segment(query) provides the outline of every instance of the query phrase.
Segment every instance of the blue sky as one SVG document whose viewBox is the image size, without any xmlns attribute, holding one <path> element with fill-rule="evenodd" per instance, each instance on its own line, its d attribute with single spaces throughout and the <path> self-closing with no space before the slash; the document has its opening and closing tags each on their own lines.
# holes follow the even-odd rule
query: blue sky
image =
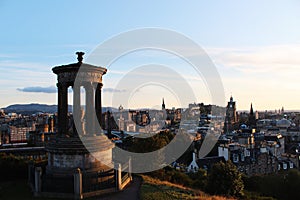
<svg viewBox="0 0 300 200">
<path fill-rule="evenodd" d="M 232 94 L 237 102 L 238 109 L 249 109 L 251 101 L 255 109 L 262 110 L 269 109 L 274 110 L 283 106 L 287 109 L 300 109 L 300 91 L 299 87 L 300 61 L 300 2 L 296 0 L 276 1 L 277 0 L 221 1 L 123 1 L 24 1 L 0 0 L 1 29 L 0 34 L 0 108 L 13 103 L 27 103 L 34 102 L 56 104 L 56 94 L 52 92 L 28 92 L 28 87 L 43 87 L 48 90 L 55 86 L 56 78 L 50 69 L 54 66 L 76 62 L 75 52 L 81 50 L 89 54 L 100 44 L 113 36 L 125 31 L 145 27 L 154 27 L 170 29 L 185 35 L 200 45 L 208 54 L 216 65 L 223 82 L 226 99 Z M 153 107 L 160 104 L 165 91 L 156 95 L 147 94 L 147 99 L 136 94 L 135 105 Z M 113 88 L 118 80 L 122 78 L 122 74 L 114 73 L 108 73 L 104 80 L 104 87 Z M 209 103 L 209 97 L 203 94 L 201 83 L 190 83 L 198 95 L 196 101 Z M 123 59 L 114 70 L 129 70 L 131 59 Z M 165 94 L 166 102 L 169 107 L 178 106 L 171 94 Z M 104 105 L 110 105 L 111 92 L 107 89 L 104 93 Z M 186 69 L 183 76 L 188 77 L 193 74 Z M 163 62 L 162 55 L 154 57 Z M 133 54 L 130 58 L 135 59 Z"/>
</svg>

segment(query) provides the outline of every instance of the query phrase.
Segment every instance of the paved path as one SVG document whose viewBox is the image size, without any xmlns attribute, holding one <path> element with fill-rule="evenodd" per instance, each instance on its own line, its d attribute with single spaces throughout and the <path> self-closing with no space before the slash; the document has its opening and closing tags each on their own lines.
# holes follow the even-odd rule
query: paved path
<svg viewBox="0 0 300 200">
<path fill-rule="evenodd" d="M 142 179 L 141 177 L 133 176 L 133 182 L 122 191 L 115 193 L 108 194 L 100 197 L 97 199 L 106 200 L 139 200 L 139 192 L 142 181 Z"/>
</svg>

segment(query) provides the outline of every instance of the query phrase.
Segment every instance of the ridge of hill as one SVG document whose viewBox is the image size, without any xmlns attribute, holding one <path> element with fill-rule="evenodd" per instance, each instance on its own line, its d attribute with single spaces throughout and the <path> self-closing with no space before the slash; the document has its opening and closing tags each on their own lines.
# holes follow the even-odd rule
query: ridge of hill
<svg viewBox="0 0 300 200">
<path fill-rule="evenodd" d="M 10 105 L 5 108 L 1 108 L 6 112 L 4 113 L 15 113 L 28 115 L 32 114 L 41 113 L 56 113 L 57 111 L 57 105 L 51 105 L 35 103 L 32 103 L 28 104 L 14 104 Z M 107 112 L 105 111 L 109 110 L 113 112 L 115 112 L 119 109 L 108 107 L 103 107 L 102 110 L 102 112 Z M 68 112 L 72 112 L 72 105 L 68 105 Z"/>
</svg>

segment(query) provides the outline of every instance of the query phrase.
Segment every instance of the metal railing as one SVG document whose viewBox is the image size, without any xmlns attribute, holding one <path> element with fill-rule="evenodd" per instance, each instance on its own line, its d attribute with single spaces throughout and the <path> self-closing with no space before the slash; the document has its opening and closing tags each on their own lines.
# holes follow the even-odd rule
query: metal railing
<svg viewBox="0 0 300 200">
<path fill-rule="evenodd" d="M 74 193 L 74 180 L 73 175 L 71 176 L 65 176 L 61 177 L 57 176 L 54 176 L 50 174 L 46 174 L 42 175 L 42 192 L 46 192 L 65 193 Z"/>
<path fill-rule="evenodd" d="M 82 176 L 82 191 L 83 193 L 106 189 L 115 187 L 115 170 L 113 169 L 111 169 L 106 171 L 93 173 L 83 173 Z"/>
</svg>

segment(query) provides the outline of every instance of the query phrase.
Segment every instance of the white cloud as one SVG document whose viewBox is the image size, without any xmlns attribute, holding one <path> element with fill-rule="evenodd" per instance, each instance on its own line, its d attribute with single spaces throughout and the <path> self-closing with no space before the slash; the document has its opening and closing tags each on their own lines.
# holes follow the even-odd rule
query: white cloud
<svg viewBox="0 0 300 200">
<path fill-rule="evenodd" d="M 208 48 L 206 50 L 217 66 L 225 87 L 225 92 L 228 97 L 232 94 L 236 99 L 238 101 L 239 109 L 248 109 L 251 102 L 255 104 L 257 109 L 263 110 L 277 108 L 283 106 L 290 109 L 297 109 L 299 106 L 299 83 L 300 65 L 300 44 L 293 44 L 289 45 L 277 45 L 250 47 Z"/>
<path fill-rule="evenodd" d="M 229 68 L 232 68 L 239 71 L 249 73 L 257 73 L 264 72 L 279 73 L 291 71 L 294 73 L 300 69 L 300 44 L 295 44 L 291 45 L 276 45 L 266 46 L 252 47 L 230 48 L 208 48 L 207 50 L 209 54 L 216 64 Z"/>
<path fill-rule="evenodd" d="M 46 64 L 42 64 L 31 62 L 21 62 L 13 60 L 2 60 L 0 64 L 0 69 L 6 69 L 9 73 L 11 70 L 21 71 L 19 70 L 32 71 L 40 71 L 38 72 L 49 70 L 49 66 L 44 65 Z M 13 74 L 14 71 L 12 71 Z"/>
<path fill-rule="evenodd" d="M 37 93 L 57 93 L 57 88 L 55 86 L 45 87 L 35 86 L 37 87 L 29 87 L 21 88 L 17 88 L 17 90 L 22 92 Z"/>
<path fill-rule="evenodd" d="M 119 93 L 126 92 L 126 90 L 122 89 L 123 90 L 112 88 L 103 88 L 103 92 L 114 93 Z"/>
</svg>

